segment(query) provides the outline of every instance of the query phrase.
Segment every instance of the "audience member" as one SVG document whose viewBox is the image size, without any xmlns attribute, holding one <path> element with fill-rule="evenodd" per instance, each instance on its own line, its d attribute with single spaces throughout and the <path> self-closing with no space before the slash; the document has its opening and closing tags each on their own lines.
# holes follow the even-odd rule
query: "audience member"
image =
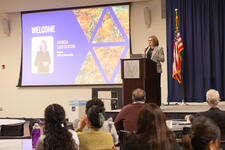
<svg viewBox="0 0 225 150">
<path fill-rule="evenodd" d="M 80 141 L 80 149 L 85 150 L 110 150 L 114 147 L 113 140 L 112 136 L 108 133 L 104 132 L 101 128 L 102 127 L 105 120 L 104 115 L 103 117 L 104 111 L 104 107 L 102 106 L 96 105 L 92 105 L 87 111 L 87 116 L 83 116 L 81 120 L 80 121 L 79 127 L 75 130 L 78 132 L 78 136 Z M 86 132 L 82 132 L 83 128 L 87 125 L 88 126 L 88 130 Z"/>
<path fill-rule="evenodd" d="M 144 106 L 140 111 L 138 118 L 137 127 L 137 131 L 130 136 L 126 144 L 124 145 L 123 150 L 179 150 L 181 149 L 178 143 L 176 142 L 174 133 L 167 128 L 165 120 L 165 115 L 157 105 L 152 103 L 149 103 L 144 105 Z"/>
<path fill-rule="evenodd" d="M 66 123 L 65 112 L 62 106 L 61 106 L 57 104 L 51 104 L 53 105 L 49 105 L 45 110 L 44 135 L 41 135 L 38 141 L 36 146 L 36 150 L 78 150 L 79 141 L 77 136 L 76 132 L 67 129 Z"/>
<path fill-rule="evenodd" d="M 192 126 L 190 133 L 184 136 L 182 142 L 183 150 L 219 150 L 220 148 L 220 130 L 216 123 L 210 119 L 204 116 L 200 116 L 193 119 Z"/>
<path fill-rule="evenodd" d="M 144 105 L 144 103 L 146 99 L 146 95 L 144 90 L 137 88 L 139 89 L 135 89 L 132 94 L 132 98 L 133 102 L 132 103 L 127 105 L 123 107 L 117 116 L 114 122 L 115 126 L 117 130 L 134 131 L 138 130 L 137 129 L 137 123 L 138 115 L 140 110 Z"/>
<path fill-rule="evenodd" d="M 112 119 L 113 118 L 109 118 L 109 119 L 104 121 L 102 128 L 103 131 L 111 134 L 113 138 L 114 143 L 115 145 L 118 144 L 118 135 L 114 125 L 114 123 Z M 86 106 L 86 111 L 85 109 L 86 115 L 88 110 L 88 109 L 94 105 L 104 108 L 104 103 L 102 102 L 103 101 L 97 98 L 94 98 L 94 99 L 87 101 Z M 77 128 L 79 124 L 80 120 L 75 120 L 74 128 Z M 85 126 L 82 131 L 86 131 L 89 129 L 87 128 L 89 127 Z"/>
<path fill-rule="evenodd" d="M 220 97 L 219 92 L 213 89 L 211 89 L 207 91 L 206 96 L 206 101 L 208 104 L 210 108 L 209 110 L 204 112 L 200 112 L 193 116 L 192 115 L 188 115 L 184 118 L 187 120 L 191 120 L 195 117 L 200 116 L 204 116 L 209 118 L 213 120 L 219 127 L 221 131 L 221 139 L 224 140 L 225 140 L 225 111 L 220 110 L 218 107 L 218 105 L 220 101 Z"/>
</svg>

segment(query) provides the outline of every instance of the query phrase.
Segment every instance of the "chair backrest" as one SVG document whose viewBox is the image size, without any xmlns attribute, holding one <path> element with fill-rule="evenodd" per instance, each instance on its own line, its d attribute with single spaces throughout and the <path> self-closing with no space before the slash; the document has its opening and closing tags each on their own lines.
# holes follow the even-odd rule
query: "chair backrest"
<svg viewBox="0 0 225 150">
<path fill-rule="evenodd" d="M 223 140 L 220 141 L 221 149 L 224 150 L 225 148 L 225 141 Z"/>
<path fill-rule="evenodd" d="M 24 123 L 18 123 L 20 124 L 6 125 L 2 125 L 1 128 L 0 136 L 23 136 L 24 134 Z"/>
<path fill-rule="evenodd" d="M 119 138 L 120 150 L 122 150 L 125 143 L 126 143 L 128 139 L 128 135 L 129 131 L 121 130 L 119 132 Z"/>
<path fill-rule="evenodd" d="M 191 129 L 191 127 L 183 127 L 182 134 L 183 135 L 189 134 Z"/>
</svg>

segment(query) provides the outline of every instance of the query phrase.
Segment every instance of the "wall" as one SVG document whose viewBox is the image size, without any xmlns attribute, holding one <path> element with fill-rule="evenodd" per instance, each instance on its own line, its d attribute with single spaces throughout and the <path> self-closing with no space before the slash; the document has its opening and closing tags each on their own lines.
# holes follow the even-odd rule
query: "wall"
<svg viewBox="0 0 225 150">
<path fill-rule="evenodd" d="M 131 16 L 131 38 L 133 53 L 143 53 L 144 49 L 148 46 L 148 37 L 151 35 L 155 35 L 158 37 L 159 41 L 159 46 L 162 46 L 164 49 L 165 58 L 165 62 L 163 63 L 162 64 L 162 69 L 163 71 L 161 75 L 161 97 L 162 103 L 166 104 L 167 102 L 167 59 L 166 38 L 166 18 L 162 19 L 161 14 L 161 1 L 159 0 L 151 0 L 153 1 L 143 2 L 137 2 L 133 3 L 132 7 Z M 144 20 L 144 7 L 146 7 L 147 6 L 150 8 L 151 12 L 151 23 L 150 28 L 146 28 Z"/>
<path fill-rule="evenodd" d="M 6 68 L 4 69 L 0 68 L 0 105 L 3 109 L 3 111 L 0 111 L 0 117 L 19 117 L 34 118 L 43 117 L 43 111 L 46 106 L 52 103 L 57 103 L 62 104 L 68 114 L 69 108 L 68 102 L 71 100 L 86 100 L 90 99 L 92 95 L 91 90 L 92 87 L 85 87 L 83 86 L 75 87 L 26 87 L 20 88 L 16 87 L 19 78 L 21 55 L 21 20 L 20 13 L 9 13 L 7 14 L 0 14 L 0 20 L 5 17 L 9 18 L 10 24 L 10 35 L 8 36 L 3 33 L 2 28 L 2 24 L 0 24 L 0 42 L 1 48 L 0 61 L 0 65 L 5 64 Z M 164 47 L 166 58 L 166 30 L 165 19 L 161 19 L 161 1 L 157 0 L 152 0 L 145 2 L 136 2 L 132 4 L 131 15 L 131 26 L 132 46 L 134 53 L 142 53 L 144 49 L 147 45 L 147 40 L 149 35 L 153 34 L 157 35 L 159 39 L 160 45 Z M 166 61 L 163 64 L 163 72 L 161 77 L 162 97 L 162 102 L 166 104 L 167 98 L 167 74 Z M 150 28 L 146 28 L 144 22 L 143 7 L 149 6 L 151 10 L 152 23 Z"/>
</svg>

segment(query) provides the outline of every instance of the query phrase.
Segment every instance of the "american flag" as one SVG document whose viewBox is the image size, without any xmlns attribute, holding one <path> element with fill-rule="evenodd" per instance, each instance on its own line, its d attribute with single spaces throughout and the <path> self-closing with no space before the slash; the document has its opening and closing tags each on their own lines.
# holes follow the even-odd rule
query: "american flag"
<svg viewBox="0 0 225 150">
<path fill-rule="evenodd" d="M 174 48 L 173 61 L 172 76 L 175 79 L 180 83 L 181 83 L 181 56 L 180 54 L 183 49 L 183 45 L 180 34 L 178 33 L 180 32 L 178 32 L 175 39 L 174 44 Z"/>
</svg>

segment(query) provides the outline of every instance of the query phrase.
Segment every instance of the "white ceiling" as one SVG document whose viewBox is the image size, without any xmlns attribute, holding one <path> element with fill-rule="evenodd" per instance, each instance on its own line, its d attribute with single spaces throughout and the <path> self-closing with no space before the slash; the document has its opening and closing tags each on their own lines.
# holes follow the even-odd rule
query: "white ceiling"
<svg viewBox="0 0 225 150">
<path fill-rule="evenodd" d="M 8 13 L 25 11 L 34 10 L 48 9 L 61 8 L 71 7 L 88 6 L 95 5 L 110 4 L 115 3 L 132 2 L 149 1 L 147 0 L 0 0 L 0 13 Z"/>
</svg>

